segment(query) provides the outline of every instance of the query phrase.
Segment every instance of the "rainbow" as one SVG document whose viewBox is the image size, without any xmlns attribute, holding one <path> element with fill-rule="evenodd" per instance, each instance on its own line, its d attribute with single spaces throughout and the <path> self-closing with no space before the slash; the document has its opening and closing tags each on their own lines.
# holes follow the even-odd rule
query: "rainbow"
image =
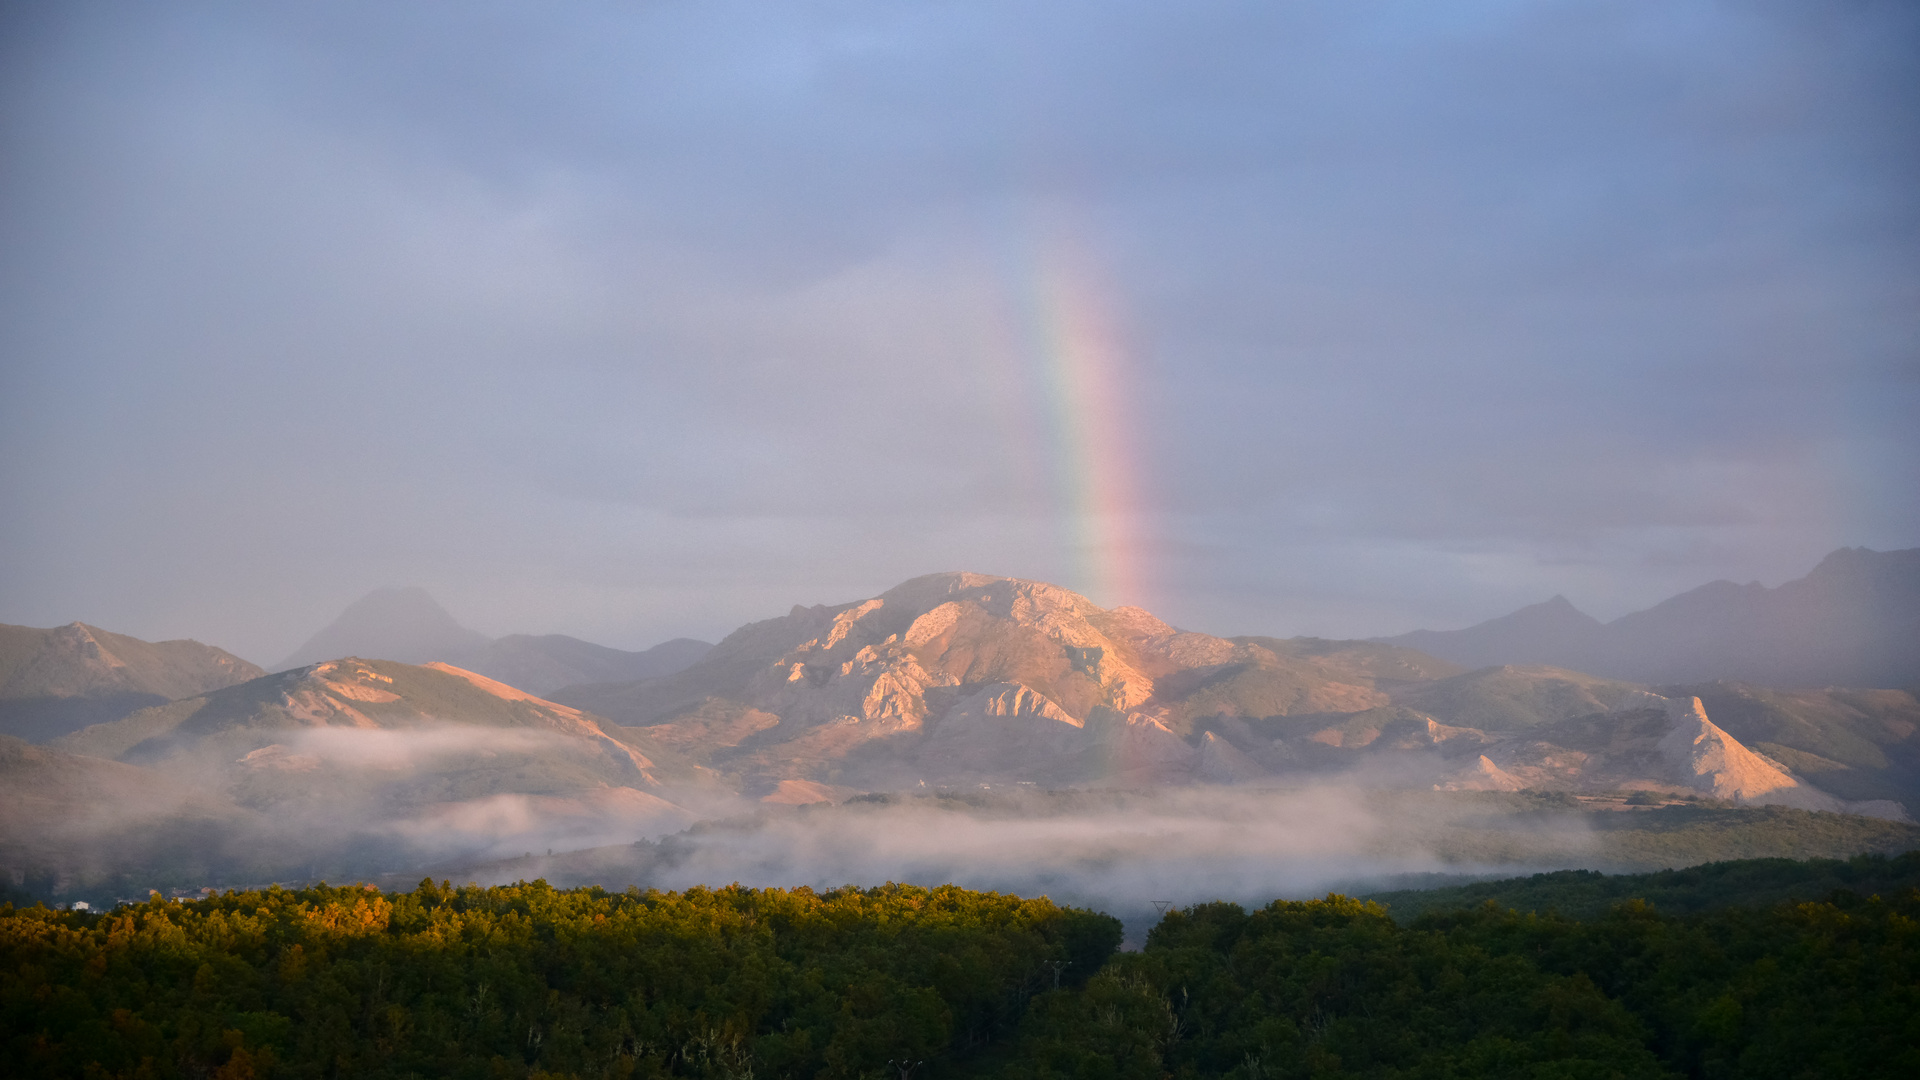
<svg viewBox="0 0 1920 1080">
<path fill-rule="evenodd" d="M 1045 443 L 1053 487 L 1065 530 L 1063 541 L 1076 578 L 1069 586 L 1105 606 L 1147 603 L 1138 463 L 1131 436 L 1136 429 L 1126 391 L 1130 382 L 1126 352 L 1102 282 L 1091 258 L 1059 229 L 1033 230 L 1042 240 L 1029 248 L 1026 268 L 1024 353 L 1037 370 L 1047 404 Z"/>
</svg>

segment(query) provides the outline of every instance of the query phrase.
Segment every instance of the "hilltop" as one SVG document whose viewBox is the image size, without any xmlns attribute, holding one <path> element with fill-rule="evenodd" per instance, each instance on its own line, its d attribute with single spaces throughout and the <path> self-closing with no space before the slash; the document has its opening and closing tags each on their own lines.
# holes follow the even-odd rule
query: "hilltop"
<svg viewBox="0 0 1920 1080">
<path fill-rule="evenodd" d="M 76 622 L 61 627 L 44 629 L 0 624 L 0 733 L 40 743 L 92 724 L 118 719 L 141 708 L 234 685 L 266 674 L 262 669 L 220 649 L 190 640 L 150 642 Z"/>
<path fill-rule="evenodd" d="M 39 794 L 9 801 L 0 834 L 16 874 L 88 874 L 103 860 L 78 857 L 93 849 L 121 851 L 117 834 L 131 821 L 176 836 L 200 832 L 210 859 L 227 849 L 282 876 L 292 867 L 405 865 L 421 858 L 482 857 L 555 844 L 588 845 L 683 828 L 715 797 L 724 797 L 707 774 L 672 751 L 593 716 L 449 665 L 343 658 L 152 707 L 11 755 L 9 785 Z M 179 866 L 173 855 L 146 857 L 123 851 L 119 867 Z"/>
</svg>

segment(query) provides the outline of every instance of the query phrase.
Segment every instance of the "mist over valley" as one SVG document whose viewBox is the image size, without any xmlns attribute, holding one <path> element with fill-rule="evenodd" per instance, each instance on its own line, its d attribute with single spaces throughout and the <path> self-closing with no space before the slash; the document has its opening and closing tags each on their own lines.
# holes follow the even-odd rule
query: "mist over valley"
<svg viewBox="0 0 1920 1080">
<path fill-rule="evenodd" d="M 1768 686 L 1730 681 L 1654 686 L 1525 663 L 1469 669 L 1400 644 L 1212 635 L 1173 628 L 1140 608 L 1107 609 L 1046 583 L 953 572 L 913 579 L 876 597 L 752 622 L 713 645 L 689 640 L 633 654 L 563 638 L 486 638 L 464 630 L 420 590 L 375 592 L 315 637 L 351 654 L 266 674 L 191 641 L 155 646 L 84 627 L 8 630 L 0 718 L 10 729 L 4 761 L 4 871 L 23 894 L 91 902 L 272 881 L 369 880 L 400 887 L 421 877 L 676 889 L 699 885 L 965 884 L 1145 917 L 1155 902 L 1239 901 L 1578 867 L 1632 872 L 1724 858 L 1897 852 L 1920 843 L 1909 809 L 1920 799 L 1920 703 L 1905 689 Z M 1888 590 L 1910 586 L 1911 552 L 1848 557 L 1886 570 Z M 49 697 L 78 717 L 105 708 L 119 718 L 49 733 Z M 586 672 L 582 681 L 533 693 L 498 676 Z M 172 700 L 126 709 L 127 694 L 167 690 Z M 479 670 L 428 658 L 444 648 Z"/>
<path fill-rule="evenodd" d="M 25 0 L 0 5 L 0 1074 L 38 1080 L 753 1080 L 1335 1080 L 1920 1076 L 1920 97 L 1920 5 L 1879 0 L 1169 3 L 811 0 L 565 5 Z"/>
</svg>

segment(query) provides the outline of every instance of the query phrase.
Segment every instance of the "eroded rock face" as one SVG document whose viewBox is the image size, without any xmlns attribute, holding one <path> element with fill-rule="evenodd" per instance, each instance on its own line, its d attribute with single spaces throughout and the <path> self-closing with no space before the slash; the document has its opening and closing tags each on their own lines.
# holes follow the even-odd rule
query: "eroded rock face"
<svg viewBox="0 0 1920 1080">
<path fill-rule="evenodd" d="M 924 770 L 939 776 L 980 776 L 1022 780 L 1045 776 L 1093 749 L 1093 743 L 1084 721 L 1068 714 L 1047 697 L 1019 683 L 994 683 L 978 688 L 947 709 L 915 757 Z"/>
<path fill-rule="evenodd" d="M 1567 720 L 1498 743 L 1477 761 L 1455 771 L 1435 786 L 1445 790 L 1515 790 L 1522 788 L 1593 792 L 1646 790 L 1674 794 L 1695 793 L 1743 803 L 1788 805 L 1806 809 L 1843 810 L 1841 801 L 1813 788 L 1770 759 L 1753 751 L 1713 723 L 1697 697 L 1669 699 L 1644 690 L 1623 696 L 1616 710 Z"/>
<path fill-rule="evenodd" d="M 797 608 L 785 618 L 753 625 L 723 641 L 703 666 L 720 675 L 731 657 L 755 651 L 774 655 L 757 666 L 738 692 L 752 707 L 780 717 L 779 733 L 769 733 L 769 741 L 792 741 L 822 725 L 852 726 L 866 739 L 939 731 L 932 743 L 957 755 L 953 768 L 969 771 L 980 765 L 963 732 L 1005 729 L 1008 736 L 1034 716 L 1078 730 L 1097 709 L 1125 714 L 1147 702 L 1155 693 L 1151 669 L 1175 670 L 1173 655 L 1227 656 L 1233 644 L 1201 635 L 1181 634 L 1136 608 L 1110 614 L 1068 590 L 1041 583 L 958 572 L 915 579 L 878 597 L 837 608 Z M 1087 747 L 1043 740 L 1050 755 L 1080 755 Z"/>
<path fill-rule="evenodd" d="M 1390 782 L 1465 789 L 1654 790 L 1823 808 L 1839 804 L 1712 724 L 1696 703 L 1673 702 L 1638 686 L 1550 668 L 1498 668 L 1469 673 L 1404 649 L 1373 643 L 1216 637 L 1176 629 L 1139 607 L 1103 609 L 1069 590 L 1039 582 L 954 572 L 921 577 L 854 604 L 795 608 L 785 616 L 743 627 L 683 673 L 567 699 L 688 752 L 731 777 L 751 794 L 774 797 L 788 780 L 851 790 L 980 783 L 1242 783 L 1365 770 Z"/>
<path fill-rule="evenodd" d="M 1840 801 L 1808 787 L 1772 760 L 1752 751 L 1711 722 L 1698 697 L 1662 700 L 1673 729 L 1659 740 L 1658 749 L 1677 781 L 1719 798 L 1752 803 L 1775 803 L 1807 809 L 1841 810 Z"/>
</svg>

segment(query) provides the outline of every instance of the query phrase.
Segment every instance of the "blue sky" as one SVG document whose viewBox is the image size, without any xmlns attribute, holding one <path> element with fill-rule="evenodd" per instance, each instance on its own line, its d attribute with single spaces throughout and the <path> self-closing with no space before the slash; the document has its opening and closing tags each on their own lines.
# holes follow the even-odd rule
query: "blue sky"
<svg viewBox="0 0 1920 1080">
<path fill-rule="evenodd" d="M 421 584 L 477 630 L 569 633 L 628 648 L 876 592 L 917 573 L 959 568 L 1048 579 L 1212 633 L 1363 635 L 1463 625 L 1560 592 L 1605 619 L 1713 579 L 1786 581 L 1834 547 L 1920 545 L 1920 195 L 1920 13 L 1898 3 L 667 3 L 582 4 L 7 4 L 0 40 L 0 621 L 48 626 L 77 618 L 147 638 L 194 636 L 268 663 L 371 587 Z M 1045 284 L 1064 273 L 1105 319 L 1105 349 L 1065 382 Z"/>
</svg>

